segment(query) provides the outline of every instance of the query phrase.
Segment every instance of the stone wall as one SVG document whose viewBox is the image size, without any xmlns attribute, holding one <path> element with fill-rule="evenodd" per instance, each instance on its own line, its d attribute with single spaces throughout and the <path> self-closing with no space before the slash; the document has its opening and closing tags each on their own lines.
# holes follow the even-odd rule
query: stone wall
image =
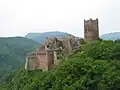
<svg viewBox="0 0 120 90">
<path fill-rule="evenodd" d="M 37 68 L 36 61 L 37 61 L 36 58 L 36 53 L 30 53 L 32 54 L 26 57 L 25 68 L 27 70 L 35 70 Z"/>
<path fill-rule="evenodd" d="M 48 38 L 47 37 L 43 45 L 42 44 L 38 50 L 34 52 L 29 54 L 26 58 L 25 69 L 28 70 L 42 69 L 44 71 L 48 70 L 52 68 L 57 65 L 59 61 L 58 60 L 58 56 L 61 55 L 61 57 L 66 56 L 69 54 L 71 54 L 75 49 L 79 48 L 79 40 L 76 38 L 72 36 L 67 36 L 67 37 L 59 39 L 57 38 L 52 37 Z"/>
<path fill-rule="evenodd" d="M 57 49 L 59 51 L 60 50 L 64 52 L 65 53 L 69 53 L 69 54 L 73 52 L 75 50 L 79 48 L 80 44 L 79 39 L 73 36 L 68 36 L 61 38 L 57 39 L 59 38 L 55 38 L 49 37 L 51 38 L 46 38 L 45 43 L 46 46 L 48 46 L 48 48 L 53 49 Z"/>
<path fill-rule="evenodd" d="M 42 45 L 37 51 L 32 53 L 28 54 L 26 58 L 25 69 L 28 70 L 33 70 L 40 69 L 44 71 L 48 70 L 54 67 L 55 65 L 56 60 L 55 62 L 56 57 L 54 60 L 54 55 L 55 57 L 54 52 L 55 51 L 47 49 L 46 51 L 45 46 L 43 47 Z"/>
<path fill-rule="evenodd" d="M 88 20 L 84 20 L 84 37 L 85 41 L 98 40 L 99 36 L 99 32 L 98 19 L 94 20 L 90 19 Z"/>
</svg>

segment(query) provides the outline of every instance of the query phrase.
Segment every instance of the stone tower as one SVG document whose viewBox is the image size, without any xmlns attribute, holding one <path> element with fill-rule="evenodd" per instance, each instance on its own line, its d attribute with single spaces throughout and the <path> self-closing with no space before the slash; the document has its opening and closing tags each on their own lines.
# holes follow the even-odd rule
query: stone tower
<svg viewBox="0 0 120 90">
<path fill-rule="evenodd" d="M 84 37 L 85 41 L 89 41 L 96 40 L 99 38 L 99 32 L 98 19 L 94 20 L 90 19 L 88 20 L 84 20 Z"/>
</svg>

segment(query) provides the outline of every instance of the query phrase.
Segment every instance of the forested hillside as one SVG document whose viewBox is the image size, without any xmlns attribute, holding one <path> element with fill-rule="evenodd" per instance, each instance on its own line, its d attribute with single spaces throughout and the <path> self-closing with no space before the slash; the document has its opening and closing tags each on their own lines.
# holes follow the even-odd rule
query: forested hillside
<svg viewBox="0 0 120 90">
<path fill-rule="evenodd" d="M 13 71 L 19 68 L 24 66 L 25 60 L 25 58 L 26 54 L 32 51 L 39 46 L 39 44 L 32 40 L 26 38 L 20 37 L 11 37 L 7 38 L 0 38 L 0 77 L 6 76 L 8 73 L 9 72 Z"/>
<path fill-rule="evenodd" d="M 23 69 L 21 69 L 11 74 L 1 85 L 1 90 L 3 89 L 4 90 L 120 90 L 120 41 L 114 41 L 116 42 L 110 41 L 105 41 L 99 40 L 101 41 L 96 41 L 85 44 L 78 50 L 68 57 L 68 60 L 64 59 L 60 61 L 62 62 L 55 68 L 49 71 L 45 72 L 43 72 L 39 70 L 28 72 Z"/>
</svg>

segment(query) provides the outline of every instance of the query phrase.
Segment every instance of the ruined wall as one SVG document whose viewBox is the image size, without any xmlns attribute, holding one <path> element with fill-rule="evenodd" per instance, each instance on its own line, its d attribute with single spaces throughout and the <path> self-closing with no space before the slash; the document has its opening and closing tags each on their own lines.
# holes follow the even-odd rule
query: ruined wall
<svg viewBox="0 0 120 90">
<path fill-rule="evenodd" d="M 48 64 L 48 70 L 54 67 L 54 53 L 51 51 L 47 51 L 47 59 L 46 60 Z"/>
<path fill-rule="evenodd" d="M 64 38 L 61 40 L 63 44 L 64 48 L 63 52 L 64 51 L 66 53 L 71 54 L 72 52 L 80 47 L 80 44 L 79 39 L 73 36 L 69 36 L 65 38 Z"/>
<path fill-rule="evenodd" d="M 36 54 L 31 54 L 31 55 L 26 57 L 25 69 L 28 70 L 35 70 L 37 68 L 36 61 Z"/>
<path fill-rule="evenodd" d="M 47 64 L 46 59 L 46 53 L 42 52 L 44 53 L 37 53 L 36 58 L 38 59 L 36 60 L 37 68 L 35 69 L 42 69 L 46 67 L 46 62 Z"/>
<path fill-rule="evenodd" d="M 88 20 L 84 20 L 84 37 L 85 41 L 97 40 L 99 37 L 99 32 L 98 19 L 94 20 L 90 19 Z"/>
<path fill-rule="evenodd" d="M 46 39 L 43 46 L 42 44 L 41 46 L 37 51 L 32 54 L 30 53 L 31 54 L 27 56 L 26 61 L 25 69 L 29 70 L 42 69 L 44 71 L 46 71 L 52 68 L 57 65 L 59 61 L 57 60 L 60 53 L 62 57 L 67 54 L 71 54 L 74 50 L 78 48 L 79 46 L 78 42 L 76 38 L 72 36 L 68 36 L 68 37 L 62 39 L 52 38 L 46 38 Z"/>
<path fill-rule="evenodd" d="M 44 50 L 43 52 L 43 46 L 40 52 L 39 49 L 36 53 L 32 53 L 26 57 L 25 69 L 28 70 L 43 69 L 41 70 L 46 71 L 54 67 L 54 54 L 52 50 Z"/>
<path fill-rule="evenodd" d="M 62 42 L 58 39 L 54 37 L 48 37 L 50 38 L 47 37 L 44 43 L 45 46 L 47 46 L 47 48 L 52 49 L 60 49 L 62 46 Z"/>
<path fill-rule="evenodd" d="M 70 35 L 62 38 L 57 39 L 59 38 L 53 38 L 49 37 L 51 38 L 46 38 L 45 43 L 46 46 L 48 46 L 48 48 L 53 49 L 57 49 L 59 51 L 60 50 L 64 52 L 65 53 L 69 53 L 69 54 L 73 52 L 75 49 L 79 48 L 80 45 L 79 42 L 78 38 L 73 37 L 75 36 Z"/>
</svg>

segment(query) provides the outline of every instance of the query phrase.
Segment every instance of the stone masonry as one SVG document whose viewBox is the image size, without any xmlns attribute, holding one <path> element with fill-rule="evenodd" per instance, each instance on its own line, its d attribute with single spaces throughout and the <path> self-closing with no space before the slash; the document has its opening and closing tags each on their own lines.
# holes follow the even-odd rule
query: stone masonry
<svg viewBox="0 0 120 90">
<path fill-rule="evenodd" d="M 98 19 L 94 20 L 90 19 L 88 20 L 84 20 L 84 37 L 85 41 L 87 41 L 98 40 L 99 36 L 99 32 Z"/>
<path fill-rule="evenodd" d="M 78 48 L 79 48 L 80 44 L 79 39 L 71 35 L 66 36 L 61 38 L 54 38 L 50 37 L 45 40 L 45 45 L 49 47 L 50 48 L 51 48 L 55 49 L 60 50 L 65 53 L 71 54 L 72 52 Z"/>
<path fill-rule="evenodd" d="M 80 47 L 80 39 L 75 37 L 71 35 L 68 35 L 68 36 L 61 38 L 49 37 L 49 38 L 47 37 L 43 45 L 41 45 L 39 49 L 36 51 L 28 54 L 26 58 L 25 67 L 26 70 L 31 70 L 40 69 L 44 71 L 47 71 L 52 68 L 56 66 L 57 65 L 58 53 L 56 52 L 60 51 L 58 52 L 63 52 L 61 56 L 70 54 Z M 84 20 L 84 37 L 85 41 L 97 40 L 99 38 L 99 34 L 98 19 L 94 20 L 90 19 L 88 20 Z"/>
<path fill-rule="evenodd" d="M 26 58 L 25 69 L 29 71 L 32 70 L 41 69 L 43 71 L 47 71 L 52 68 L 56 65 L 56 59 L 57 59 L 55 55 L 56 55 L 56 50 L 52 50 L 43 45 L 41 45 L 39 49 L 35 52 L 33 52 L 29 54 L 28 54 Z"/>
<path fill-rule="evenodd" d="M 52 37 L 46 38 L 46 39 L 43 45 L 41 45 L 39 49 L 36 51 L 28 54 L 26 58 L 25 69 L 28 70 L 32 70 L 41 69 L 43 71 L 47 71 L 52 68 L 56 66 L 58 63 L 58 51 L 63 52 L 62 55 L 63 57 L 65 53 L 70 54 L 75 50 L 78 48 L 79 48 L 79 40 L 72 36 L 67 36 L 67 37 L 59 39 L 54 37 Z"/>
</svg>

